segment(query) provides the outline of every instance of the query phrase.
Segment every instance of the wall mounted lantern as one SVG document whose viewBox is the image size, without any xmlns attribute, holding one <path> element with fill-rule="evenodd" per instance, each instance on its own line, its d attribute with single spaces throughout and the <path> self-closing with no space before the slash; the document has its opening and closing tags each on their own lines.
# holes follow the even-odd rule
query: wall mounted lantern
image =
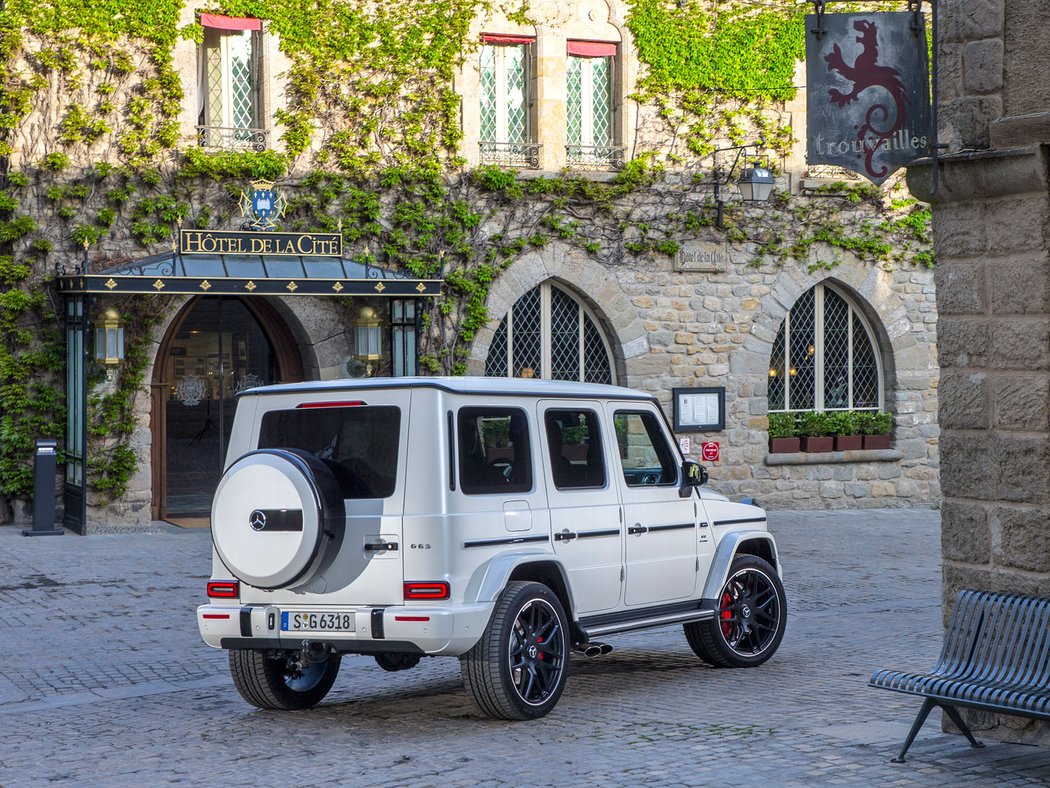
<svg viewBox="0 0 1050 788">
<path fill-rule="evenodd" d="M 382 357 L 382 339 L 381 322 L 375 310 L 369 306 L 365 306 L 360 311 L 358 317 L 354 322 L 355 344 L 354 358 L 364 364 L 368 375 L 372 375 Z"/>
<path fill-rule="evenodd" d="M 757 143 L 716 149 L 713 153 L 716 162 L 714 176 L 714 197 L 716 205 L 716 227 L 724 228 L 725 201 L 722 195 L 722 188 L 729 183 L 742 157 L 748 149 L 754 149 L 756 155 L 764 140 L 760 139 Z M 771 195 L 775 184 L 775 178 L 767 167 L 754 162 L 752 166 L 746 167 L 736 182 L 738 188 L 744 201 L 755 202 L 766 202 Z M 717 154 L 736 150 L 736 156 L 731 166 L 724 172 L 717 166 Z"/>
<path fill-rule="evenodd" d="M 109 308 L 102 314 L 100 323 L 96 324 L 95 341 L 95 359 L 106 366 L 108 376 L 112 377 L 113 369 L 124 359 L 124 329 L 121 318 L 116 309 Z"/>
</svg>

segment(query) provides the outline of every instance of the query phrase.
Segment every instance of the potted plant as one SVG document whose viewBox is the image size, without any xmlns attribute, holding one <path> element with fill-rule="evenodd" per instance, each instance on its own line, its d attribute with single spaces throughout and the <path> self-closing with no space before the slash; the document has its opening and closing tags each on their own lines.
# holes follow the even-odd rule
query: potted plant
<svg viewBox="0 0 1050 788">
<path fill-rule="evenodd" d="M 867 411 L 858 413 L 858 427 L 863 436 L 863 449 L 890 449 L 891 438 L 890 434 L 892 427 L 892 414 L 881 412 Z"/>
<path fill-rule="evenodd" d="M 805 452 L 829 452 L 833 450 L 834 440 L 831 436 L 831 424 L 829 414 L 822 412 L 808 411 L 799 413 L 799 434 L 801 438 L 801 449 Z"/>
<path fill-rule="evenodd" d="M 857 413 L 853 411 L 839 411 L 828 414 L 832 424 L 832 433 L 834 437 L 834 451 L 854 451 L 862 448 L 863 439 L 857 424 Z"/>
<path fill-rule="evenodd" d="M 798 436 L 796 421 L 796 414 L 792 412 L 777 412 L 768 414 L 769 453 L 797 453 L 800 449 L 800 440 Z"/>
</svg>

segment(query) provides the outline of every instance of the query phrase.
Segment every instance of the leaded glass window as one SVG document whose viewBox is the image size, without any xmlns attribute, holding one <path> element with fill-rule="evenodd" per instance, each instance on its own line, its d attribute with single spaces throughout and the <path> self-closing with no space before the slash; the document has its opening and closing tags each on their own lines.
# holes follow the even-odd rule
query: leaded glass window
<svg viewBox="0 0 1050 788">
<path fill-rule="evenodd" d="M 224 30 L 205 27 L 201 58 L 201 105 L 198 122 L 201 129 L 202 143 L 210 147 L 258 147 L 262 122 L 260 106 L 260 33 L 252 30 Z"/>
<path fill-rule="evenodd" d="M 612 122 L 611 57 L 583 57 L 569 56 L 567 66 L 567 137 L 569 146 L 607 146 L 612 144 Z"/>
<path fill-rule="evenodd" d="M 595 318 L 588 308 L 566 291 L 548 282 L 531 290 L 518 299 L 495 332 L 486 362 L 485 375 L 504 377 L 526 377 L 606 383 L 614 383 L 610 350 Z"/>
<path fill-rule="evenodd" d="M 527 45 L 502 45 L 486 44 L 481 47 L 479 63 L 480 67 L 480 108 L 481 122 L 480 137 L 482 142 L 523 143 L 530 141 L 527 88 Z"/>
<path fill-rule="evenodd" d="M 872 332 L 858 309 L 830 286 L 820 284 L 802 295 L 786 317 L 773 344 L 769 368 L 768 398 L 770 411 L 880 409 L 883 403 L 882 375 L 877 348 Z"/>
</svg>

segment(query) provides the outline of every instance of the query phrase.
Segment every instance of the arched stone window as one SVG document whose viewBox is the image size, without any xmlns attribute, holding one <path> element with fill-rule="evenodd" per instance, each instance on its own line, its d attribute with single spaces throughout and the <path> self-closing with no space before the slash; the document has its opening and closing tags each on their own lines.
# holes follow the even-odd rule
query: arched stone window
<svg viewBox="0 0 1050 788">
<path fill-rule="evenodd" d="M 563 289 L 549 282 L 545 282 L 521 296 L 503 319 L 492 340 L 485 368 L 485 376 L 526 377 L 606 383 L 614 383 L 610 349 L 594 316 L 586 306 Z"/>
<path fill-rule="evenodd" d="M 769 411 L 805 411 L 881 409 L 884 399 L 881 363 L 873 333 L 861 313 L 841 294 L 826 284 L 819 284 L 801 296 L 785 318 L 774 342 L 770 360 L 768 393 Z"/>
</svg>

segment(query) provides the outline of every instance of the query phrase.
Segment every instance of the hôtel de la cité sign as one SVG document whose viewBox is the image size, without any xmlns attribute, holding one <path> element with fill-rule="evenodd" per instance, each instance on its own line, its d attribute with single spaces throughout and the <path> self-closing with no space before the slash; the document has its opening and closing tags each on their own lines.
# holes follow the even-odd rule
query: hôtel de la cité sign
<svg viewBox="0 0 1050 788">
<path fill-rule="evenodd" d="M 182 229 L 179 234 L 179 253 L 187 255 L 258 255 L 342 257 L 342 238 L 340 233 L 296 233 L 274 232 L 196 230 Z"/>
</svg>

